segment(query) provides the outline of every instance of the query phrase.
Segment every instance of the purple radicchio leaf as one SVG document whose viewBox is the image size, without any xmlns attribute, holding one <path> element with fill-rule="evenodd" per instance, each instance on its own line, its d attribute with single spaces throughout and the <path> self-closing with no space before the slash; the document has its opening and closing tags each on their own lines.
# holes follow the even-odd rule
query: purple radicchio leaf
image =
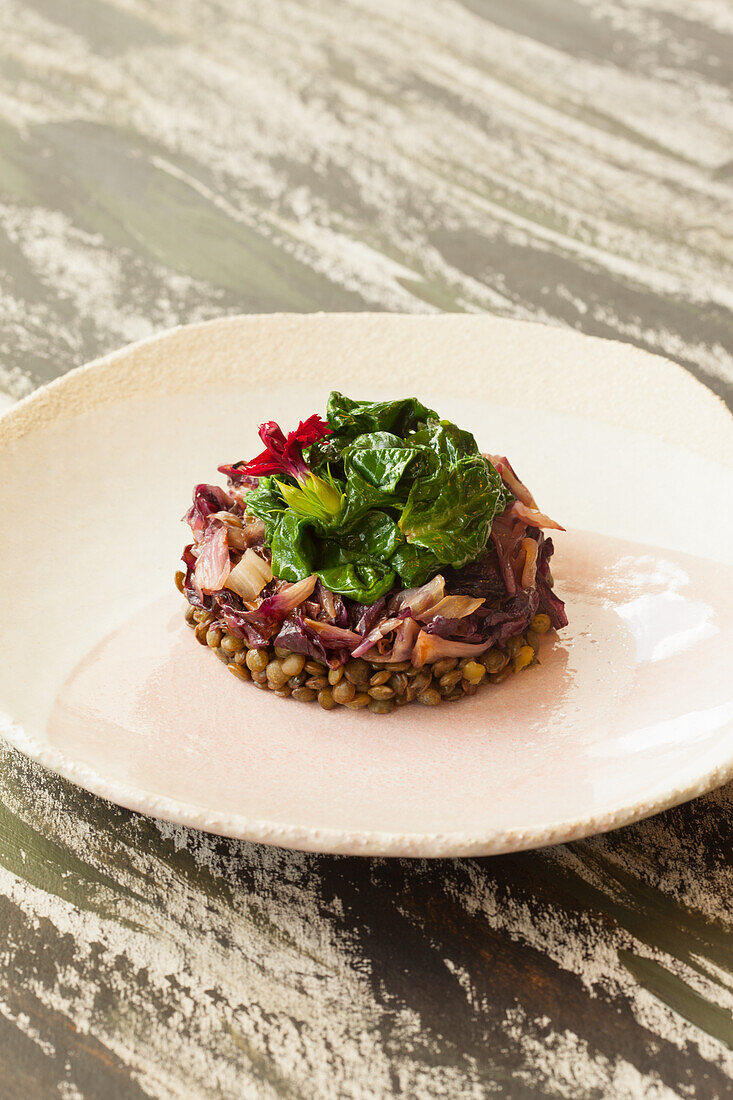
<svg viewBox="0 0 733 1100">
<path fill-rule="evenodd" d="M 369 633 L 384 616 L 388 598 L 382 596 L 371 605 L 364 605 L 351 600 L 348 618 L 350 628 L 363 636 Z"/>
<path fill-rule="evenodd" d="M 490 600 L 500 600 L 506 597 L 506 586 L 499 565 L 496 549 L 491 549 L 475 560 L 468 563 L 458 570 L 451 568 L 445 569 L 446 594 L 462 594 L 473 597 L 484 597 Z"/>
<path fill-rule="evenodd" d="M 201 610 L 210 610 L 212 605 L 212 597 L 201 593 L 195 584 L 194 579 L 195 566 L 197 560 L 193 553 L 193 544 L 190 544 L 183 549 L 182 560 L 186 568 L 186 573 L 184 581 L 184 592 L 189 603 L 195 608 Z"/>
<path fill-rule="evenodd" d="M 303 619 L 298 613 L 294 612 L 283 621 L 279 633 L 275 636 L 274 644 L 303 655 L 325 662 L 329 662 L 329 656 L 317 633 L 307 626 Z"/>
<path fill-rule="evenodd" d="M 539 598 L 539 610 L 547 614 L 554 629 L 560 629 L 568 625 L 568 621 L 564 603 L 554 592 L 550 583 L 550 575 L 549 560 L 555 550 L 551 538 L 545 538 L 539 549 L 536 581 Z"/>
<path fill-rule="evenodd" d="M 192 504 L 182 519 L 189 524 L 196 542 L 202 541 L 209 516 L 216 512 L 229 510 L 233 504 L 232 498 L 219 486 L 201 483 L 194 490 Z"/>
</svg>

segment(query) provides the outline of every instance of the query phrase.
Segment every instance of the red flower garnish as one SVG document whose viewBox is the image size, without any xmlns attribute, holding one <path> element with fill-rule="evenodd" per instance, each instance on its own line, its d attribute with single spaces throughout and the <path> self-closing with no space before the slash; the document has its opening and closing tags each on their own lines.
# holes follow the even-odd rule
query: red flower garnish
<svg viewBox="0 0 733 1100">
<path fill-rule="evenodd" d="M 277 423 L 270 421 L 259 426 L 259 434 L 265 446 L 264 451 L 238 470 L 241 475 L 256 477 L 277 474 L 287 474 L 300 481 L 310 473 L 303 456 L 303 448 L 311 445 L 333 431 L 317 414 L 313 414 L 286 437 Z"/>
</svg>

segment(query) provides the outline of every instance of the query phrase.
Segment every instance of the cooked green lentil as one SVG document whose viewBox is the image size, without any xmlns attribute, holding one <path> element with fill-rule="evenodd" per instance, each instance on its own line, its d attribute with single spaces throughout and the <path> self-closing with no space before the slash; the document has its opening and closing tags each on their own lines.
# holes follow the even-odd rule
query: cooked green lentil
<svg viewBox="0 0 733 1100">
<path fill-rule="evenodd" d="M 504 649 L 492 648 L 475 658 L 446 658 L 417 670 L 407 661 L 386 667 L 363 658 L 352 659 L 336 669 L 278 646 L 250 647 L 245 641 L 228 633 L 224 625 L 208 612 L 186 605 L 185 618 L 199 643 L 212 649 L 233 675 L 281 698 L 291 697 L 299 702 L 317 702 L 324 711 L 340 706 L 355 710 L 368 708 L 374 714 L 386 714 L 415 700 L 425 706 L 433 706 L 475 694 L 483 684 L 500 684 L 510 676 L 536 663 L 542 636 L 550 630 L 550 622 L 546 615 L 536 615 L 525 634 L 510 638 Z M 176 573 L 176 586 L 182 588 L 182 575 Z"/>
</svg>

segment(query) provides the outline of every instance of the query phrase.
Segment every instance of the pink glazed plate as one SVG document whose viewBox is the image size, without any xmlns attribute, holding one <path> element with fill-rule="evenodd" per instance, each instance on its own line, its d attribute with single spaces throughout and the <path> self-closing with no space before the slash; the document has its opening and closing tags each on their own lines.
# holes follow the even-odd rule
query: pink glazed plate
<svg viewBox="0 0 733 1100">
<path fill-rule="evenodd" d="M 733 429 L 722 403 L 678 366 L 634 348 L 558 329 L 485 317 L 342 315 L 243 316 L 174 330 L 71 373 L 12 408 L 0 420 L 0 505 L 5 521 L 1 562 L 7 635 L 0 665 L 0 731 L 22 751 L 77 784 L 133 810 L 229 836 L 321 852 L 434 857 L 503 852 L 564 841 L 625 824 L 701 793 L 733 776 L 733 558 Z M 508 455 L 545 510 L 569 528 L 557 538 L 553 570 L 571 625 L 541 654 L 541 665 L 448 707 L 405 707 L 389 715 L 333 710 L 272 697 L 238 681 L 195 641 L 183 621 L 184 602 L 172 585 L 186 531 L 180 521 L 195 482 L 216 479 L 216 465 L 257 451 L 256 424 L 267 418 L 290 424 L 323 407 L 331 387 L 365 399 L 413 394 L 474 433 L 482 449 Z"/>
</svg>

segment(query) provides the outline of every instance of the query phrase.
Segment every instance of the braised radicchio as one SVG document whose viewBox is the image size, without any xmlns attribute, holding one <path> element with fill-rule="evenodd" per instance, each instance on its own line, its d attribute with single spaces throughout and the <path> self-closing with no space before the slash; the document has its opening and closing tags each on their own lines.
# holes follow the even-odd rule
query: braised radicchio
<svg viewBox="0 0 733 1100">
<path fill-rule="evenodd" d="M 269 564 L 271 550 L 262 544 L 261 524 L 246 517 L 246 487 L 256 482 L 253 472 L 264 473 L 268 463 L 302 463 L 302 447 L 325 434 L 323 422 L 311 418 L 286 438 L 266 425 L 262 435 L 267 449 L 254 463 L 220 467 L 230 480 L 230 493 L 213 485 L 198 485 L 186 517 L 195 540 L 184 549 L 184 591 L 191 606 L 214 615 L 231 634 L 256 647 L 275 645 L 336 667 L 358 656 L 383 665 L 411 660 L 416 668 L 444 657 L 479 655 L 492 647 L 504 648 L 511 637 L 523 634 L 538 611 L 545 613 L 556 630 L 568 625 L 563 601 L 554 593 L 549 563 L 554 549 L 552 539 L 544 535 L 542 528 L 559 526 L 538 510 L 533 499 L 504 458 L 494 460 L 514 498 L 494 522 L 488 547 L 479 557 L 458 569 L 447 567 L 418 588 L 394 589 L 368 606 L 331 591 L 314 575 L 291 584 L 274 577 L 251 602 L 226 586 L 232 569 L 236 570 L 243 555 L 257 553 Z"/>
<path fill-rule="evenodd" d="M 325 646 L 316 632 L 305 621 L 298 613 L 294 612 L 285 619 L 274 639 L 274 644 L 292 651 L 327 663 L 330 659 Z M 349 651 L 343 648 L 343 659 L 348 659 Z M 343 663 L 339 660 L 337 664 Z"/>
<path fill-rule="evenodd" d="M 546 538 L 539 549 L 536 581 L 539 598 L 539 610 L 548 615 L 552 626 L 556 629 L 560 629 L 568 625 L 568 620 L 563 601 L 555 594 L 551 585 L 550 576 L 549 560 L 555 550 L 551 538 Z"/>
<path fill-rule="evenodd" d="M 183 518 L 190 526 L 196 542 L 202 541 L 209 517 L 220 511 L 226 511 L 232 506 L 232 499 L 224 490 L 217 486 L 202 483 L 196 486 L 193 496 L 193 502 Z"/>
</svg>

